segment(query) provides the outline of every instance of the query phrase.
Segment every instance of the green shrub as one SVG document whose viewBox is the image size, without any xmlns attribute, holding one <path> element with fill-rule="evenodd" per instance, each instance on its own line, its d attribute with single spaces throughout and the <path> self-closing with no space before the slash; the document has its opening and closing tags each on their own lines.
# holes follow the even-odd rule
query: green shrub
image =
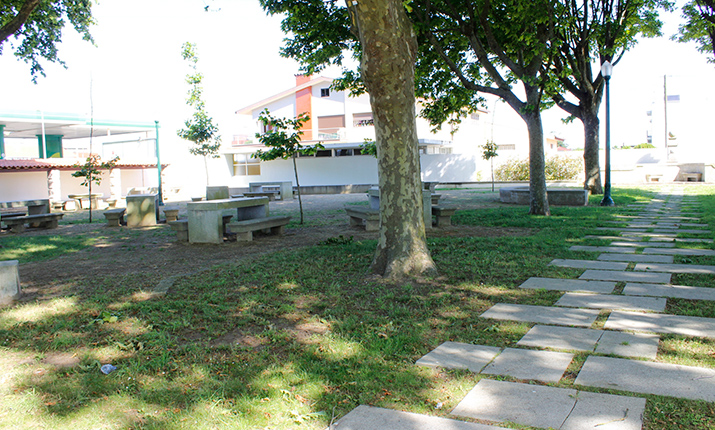
<svg viewBox="0 0 715 430">
<path fill-rule="evenodd" d="M 546 180 L 552 181 L 569 180 L 577 179 L 582 173 L 584 168 L 582 159 L 576 158 L 554 156 L 546 159 L 545 164 L 545 168 Z M 529 180 L 529 159 L 520 160 L 510 159 L 496 169 L 495 174 L 496 179 L 500 181 L 525 181 Z"/>
</svg>

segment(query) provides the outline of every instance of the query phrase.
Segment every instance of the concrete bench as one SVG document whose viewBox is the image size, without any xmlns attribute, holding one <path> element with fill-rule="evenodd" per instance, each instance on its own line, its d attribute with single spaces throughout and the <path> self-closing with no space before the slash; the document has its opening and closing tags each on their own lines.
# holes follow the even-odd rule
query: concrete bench
<svg viewBox="0 0 715 430">
<path fill-rule="evenodd" d="M 107 221 L 107 227 L 118 227 L 124 224 L 124 217 L 126 210 L 125 208 L 114 208 L 116 209 L 111 209 L 104 211 L 104 215 Z"/>
<path fill-rule="evenodd" d="M 188 242 L 189 238 L 188 231 L 188 222 L 187 218 L 182 220 L 178 220 L 170 221 L 168 223 L 172 229 L 172 230 L 176 232 L 177 237 L 177 241 Z"/>
<path fill-rule="evenodd" d="M 451 218 L 454 214 L 458 208 L 445 207 L 439 206 L 432 206 L 432 215 L 434 215 L 436 220 L 436 227 L 451 226 Z"/>
<path fill-rule="evenodd" d="M 28 223 L 46 229 L 53 229 L 58 227 L 58 221 L 65 215 L 61 213 L 51 213 L 49 214 L 40 214 L 20 216 L 7 219 L 3 218 L 3 222 L 8 226 L 13 233 L 20 233 L 25 231 L 25 224 Z"/>
<path fill-rule="evenodd" d="M 178 218 L 179 209 L 175 207 L 170 207 L 166 206 L 163 210 L 167 222 L 175 221 L 179 219 Z"/>
<path fill-rule="evenodd" d="M 270 217 L 257 218 L 231 222 L 226 225 L 227 231 L 231 234 L 236 234 L 237 241 L 253 241 L 253 231 L 270 230 L 270 233 L 276 235 L 282 235 L 284 231 L 284 226 L 287 225 L 291 218 L 287 216 L 268 216 Z"/>
<path fill-rule="evenodd" d="M 269 201 L 274 201 L 276 200 L 276 196 L 279 195 L 279 191 L 256 191 L 254 192 L 244 192 L 244 196 L 247 197 L 268 197 Z"/>
<path fill-rule="evenodd" d="M 365 231 L 375 231 L 379 230 L 380 217 L 379 210 L 363 207 L 355 206 L 357 207 L 345 207 L 345 211 L 350 218 L 350 226 L 362 226 L 364 222 Z"/>
<path fill-rule="evenodd" d="M 547 197 L 549 205 L 558 206 L 587 206 L 589 191 L 581 188 L 547 188 Z M 524 187 L 504 187 L 499 190 L 501 202 L 522 205 L 529 205 L 530 201 L 530 191 L 528 186 Z"/>
</svg>

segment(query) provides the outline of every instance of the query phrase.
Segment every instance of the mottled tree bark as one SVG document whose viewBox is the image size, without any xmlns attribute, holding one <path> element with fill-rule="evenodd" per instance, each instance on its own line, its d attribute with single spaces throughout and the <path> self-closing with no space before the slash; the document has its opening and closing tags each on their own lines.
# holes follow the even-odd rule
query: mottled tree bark
<svg viewBox="0 0 715 430">
<path fill-rule="evenodd" d="M 602 183 L 600 173 L 599 146 L 599 139 L 600 121 L 597 113 L 592 113 L 584 112 L 582 119 L 584 130 L 584 158 L 585 174 L 584 189 L 588 189 L 591 194 L 603 194 Z"/>
<path fill-rule="evenodd" d="M 540 113 L 521 114 L 527 126 L 529 138 L 529 159 L 530 175 L 529 179 L 530 187 L 530 202 L 529 213 L 533 215 L 541 215 L 550 216 L 550 210 L 548 202 L 546 181 L 545 176 L 545 158 L 543 140 L 543 127 Z"/>
<path fill-rule="evenodd" d="M 370 97 L 376 134 L 380 196 L 380 226 L 378 243 L 371 270 L 375 273 L 389 279 L 395 279 L 422 274 L 436 270 L 426 245 L 419 158 L 415 116 L 414 66 L 417 47 L 412 25 L 401 0 L 348 0 L 353 25 L 357 30 L 362 48 L 361 73 Z"/>
</svg>

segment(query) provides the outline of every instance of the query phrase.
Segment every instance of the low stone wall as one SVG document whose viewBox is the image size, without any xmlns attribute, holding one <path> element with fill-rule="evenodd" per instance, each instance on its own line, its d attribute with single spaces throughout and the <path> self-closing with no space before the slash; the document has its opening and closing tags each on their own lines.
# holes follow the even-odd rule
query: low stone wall
<svg viewBox="0 0 715 430">
<path fill-rule="evenodd" d="M 561 188 L 547 188 L 547 194 L 549 205 L 560 206 L 584 206 L 588 204 L 588 198 L 589 194 L 588 190 L 583 189 Z M 506 203 L 522 205 L 529 205 L 530 201 L 529 196 L 529 187 L 514 187 L 512 188 L 502 188 L 499 190 L 501 203 Z"/>
</svg>

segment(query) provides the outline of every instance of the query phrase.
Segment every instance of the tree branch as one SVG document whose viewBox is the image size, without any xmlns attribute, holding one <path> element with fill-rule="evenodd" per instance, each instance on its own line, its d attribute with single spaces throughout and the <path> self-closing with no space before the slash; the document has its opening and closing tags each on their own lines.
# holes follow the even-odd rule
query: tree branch
<svg viewBox="0 0 715 430">
<path fill-rule="evenodd" d="M 37 7 L 40 3 L 40 0 L 27 0 L 22 6 L 16 15 L 1 28 L 0 29 L 0 45 L 12 35 L 16 33 L 25 23 L 31 14 Z"/>
</svg>

